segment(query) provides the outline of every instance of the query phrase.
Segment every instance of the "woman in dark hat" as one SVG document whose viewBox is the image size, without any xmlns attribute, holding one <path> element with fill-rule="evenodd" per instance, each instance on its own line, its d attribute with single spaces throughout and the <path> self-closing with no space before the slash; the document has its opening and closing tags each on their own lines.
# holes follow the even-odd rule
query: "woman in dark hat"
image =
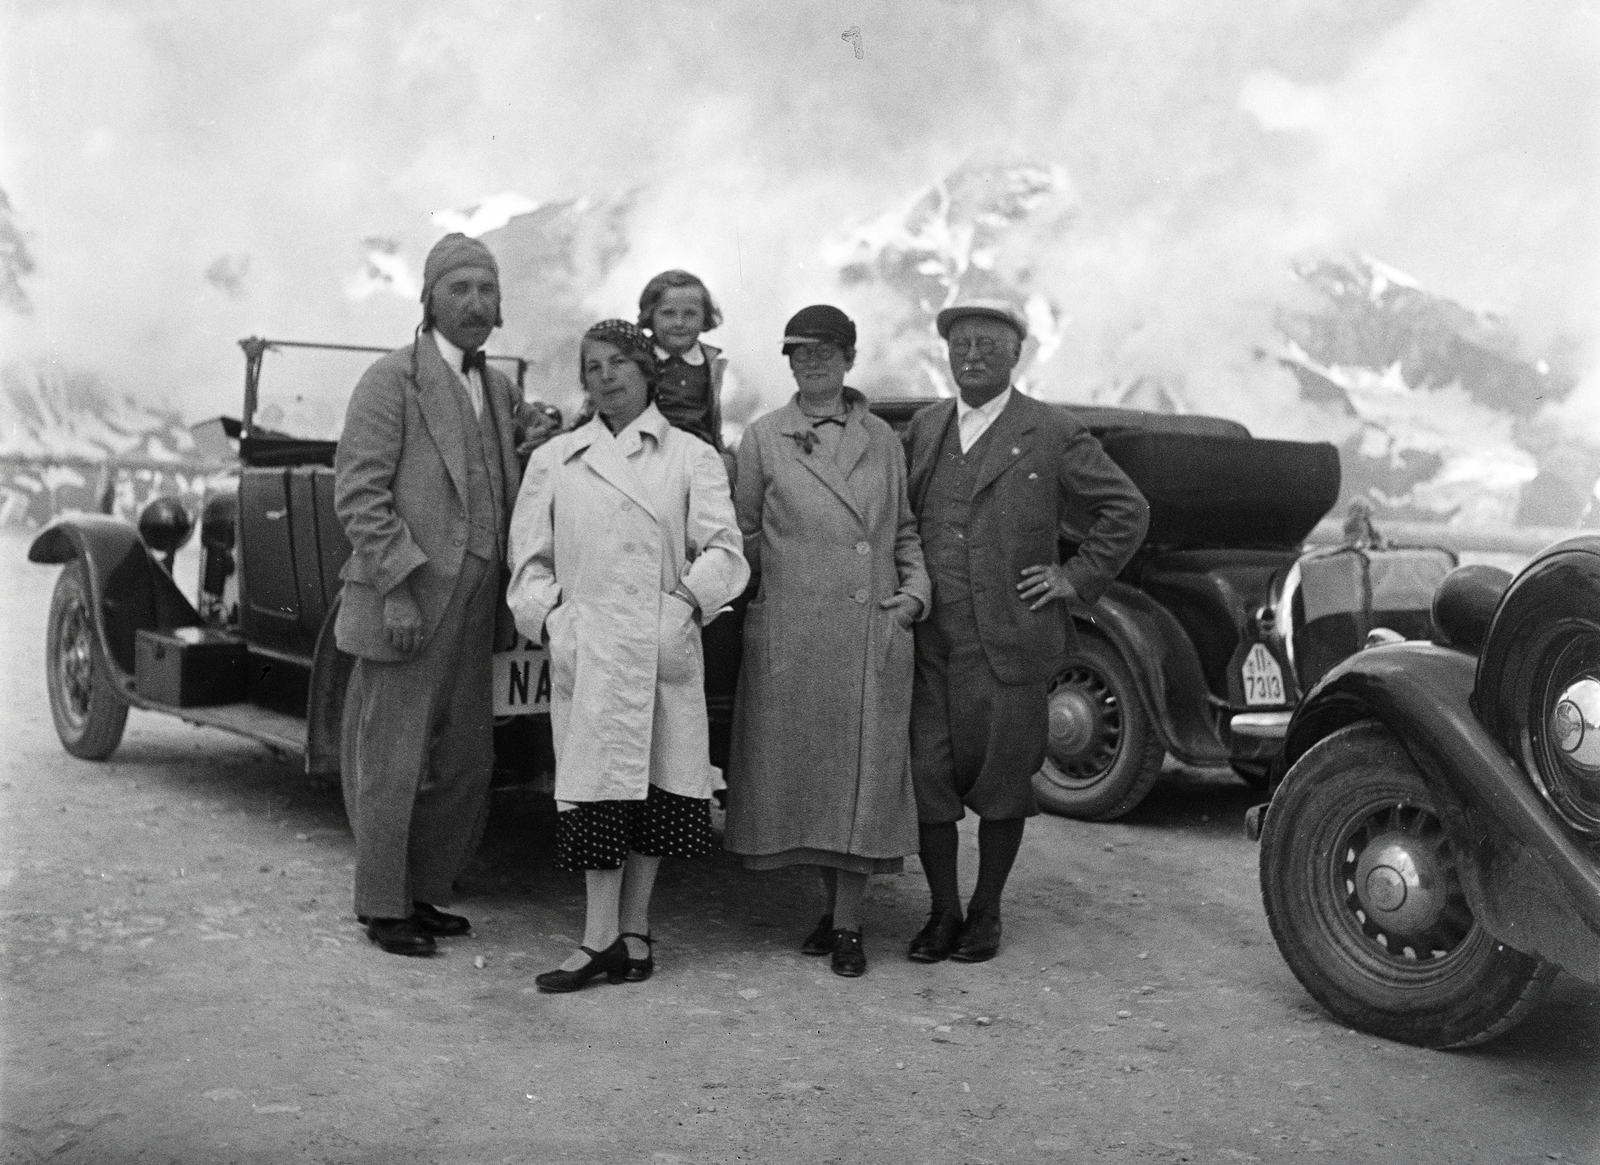
<svg viewBox="0 0 1600 1165">
<path fill-rule="evenodd" d="M 547 638 L 551 678 L 551 726 L 556 757 L 557 865 L 586 872 L 586 922 L 583 942 L 566 964 L 535 979 L 540 991 L 571 992 L 602 973 L 610 983 L 647 979 L 654 968 L 647 908 L 661 857 L 699 857 L 714 850 L 709 807 L 714 771 L 710 764 L 700 627 L 742 591 L 748 578 L 720 455 L 711 446 L 669 425 L 652 400 L 657 366 L 649 339 L 631 323 L 609 319 L 589 329 L 582 342 L 580 364 L 584 387 L 597 415 L 536 449 L 529 461 L 511 523 L 509 604 L 524 635 Z"/>
<path fill-rule="evenodd" d="M 929 609 L 930 588 L 907 495 L 903 451 L 890 425 L 870 413 L 864 395 L 843 383 L 855 357 L 856 326 L 839 308 L 820 304 L 802 309 L 787 324 L 782 346 L 798 388 L 790 403 L 747 426 L 738 453 L 735 506 L 748 560 L 760 577 L 760 591 L 748 609 L 732 740 L 725 846 L 756 870 L 806 863 L 821 868 L 826 911 L 801 948 L 807 955 L 831 954 L 834 973 L 850 977 L 863 973 L 862 901 L 869 874 L 899 871 L 904 856 L 918 851 L 917 818 L 907 762 L 913 656 L 911 625 Z"/>
</svg>

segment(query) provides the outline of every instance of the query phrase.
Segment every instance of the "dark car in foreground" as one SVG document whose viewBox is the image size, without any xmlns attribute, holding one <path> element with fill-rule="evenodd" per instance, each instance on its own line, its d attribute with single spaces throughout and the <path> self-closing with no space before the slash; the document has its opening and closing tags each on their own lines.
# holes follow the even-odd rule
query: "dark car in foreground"
<svg viewBox="0 0 1600 1165">
<path fill-rule="evenodd" d="M 1586 536 L 1559 542 L 1536 555 L 1514 580 L 1489 567 L 1463 566 L 1435 594 L 1433 641 L 1374 646 L 1336 665 L 1301 704 L 1289 729 L 1285 755 L 1291 766 L 1260 820 L 1260 879 L 1266 911 L 1278 948 L 1305 988 L 1341 1022 L 1369 1033 L 1432 1048 L 1479 1044 L 1510 1029 L 1530 1012 L 1559 968 L 1591 983 L 1600 983 L 1600 537 Z"/>
</svg>

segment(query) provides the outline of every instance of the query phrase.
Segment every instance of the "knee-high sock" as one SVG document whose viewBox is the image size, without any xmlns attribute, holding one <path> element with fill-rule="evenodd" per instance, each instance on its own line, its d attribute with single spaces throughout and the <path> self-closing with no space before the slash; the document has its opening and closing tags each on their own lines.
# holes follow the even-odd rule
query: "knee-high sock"
<svg viewBox="0 0 1600 1165">
<path fill-rule="evenodd" d="M 956 822 L 919 825 L 919 855 L 929 887 L 934 912 L 961 912 L 958 879 L 958 858 L 959 836 Z"/>
<path fill-rule="evenodd" d="M 976 886 L 968 910 L 998 910 L 1003 890 L 1019 849 L 1023 834 L 1026 817 L 1001 820 L 981 820 L 979 827 L 979 872 Z"/>
</svg>

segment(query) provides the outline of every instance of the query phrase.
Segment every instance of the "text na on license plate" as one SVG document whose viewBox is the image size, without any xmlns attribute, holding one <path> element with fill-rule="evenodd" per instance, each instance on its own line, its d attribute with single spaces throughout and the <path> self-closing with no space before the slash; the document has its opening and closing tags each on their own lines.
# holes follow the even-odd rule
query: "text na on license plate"
<svg viewBox="0 0 1600 1165">
<path fill-rule="evenodd" d="M 1278 662 L 1264 645 L 1257 643 L 1252 646 L 1243 663 L 1241 674 L 1246 705 L 1281 705 L 1286 703 L 1285 689 L 1281 667 Z"/>
<path fill-rule="evenodd" d="M 515 649 L 496 653 L 493 658 L 493 682 L 494 716 L 499 717 L 549 713 L 551 684 L 548 658 L 540 645 L 522 637 Z"/>
</svg>

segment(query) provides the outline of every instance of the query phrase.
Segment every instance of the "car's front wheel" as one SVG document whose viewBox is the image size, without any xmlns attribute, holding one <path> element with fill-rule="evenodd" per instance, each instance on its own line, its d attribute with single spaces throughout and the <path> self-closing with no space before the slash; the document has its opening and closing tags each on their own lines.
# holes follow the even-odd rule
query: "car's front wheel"
<svg viewBox="0 0 1600 1165">
<path fill-rule="evenodd" d="M 1053 812 L 1085 820 L 1109 820 L 1122 816 L 1139 804 L 1158 778 L 1165 753 L 1136 690 L 1131 673 L 1109 641 L 1085 633 L 1076 652 L 1069 657 L 1051 685 L 1049 696 L 1050 724 L 1045 763 L 1032 782 L 1040 805 Z"/>
<path fill-rule="evenodd" d="M 1270 805 L 1261 837 L 1260 880 L 1267 917 L 1280 952 L 1304 987 L 1342 1023 L 1372 1034 L 1425 1047 L 1446 1048 L 1480 1043 L 1513 1027 L 1535 1006 L 1556 969 L 1501 943 L 1475 919 L 1460 883 L 1455 847 L 1444 830 L 1429 791 L 1406 750 L 1385 726 L 1369 721 L 1344 728 L 1315 745 L 1290 770 Z"/>
<path fill-rule="evenodd" d="M 109 680 L 94 622 L 85 569 L 80 559 L 67 563 L 58 578 L 52 598 L 47 627 L 46 662 L 48 695 L 54 726 L 63 745 L 72 756 L 98 761 L 110 755 L 121 741 L 129 708 Z"/>
</svg>

